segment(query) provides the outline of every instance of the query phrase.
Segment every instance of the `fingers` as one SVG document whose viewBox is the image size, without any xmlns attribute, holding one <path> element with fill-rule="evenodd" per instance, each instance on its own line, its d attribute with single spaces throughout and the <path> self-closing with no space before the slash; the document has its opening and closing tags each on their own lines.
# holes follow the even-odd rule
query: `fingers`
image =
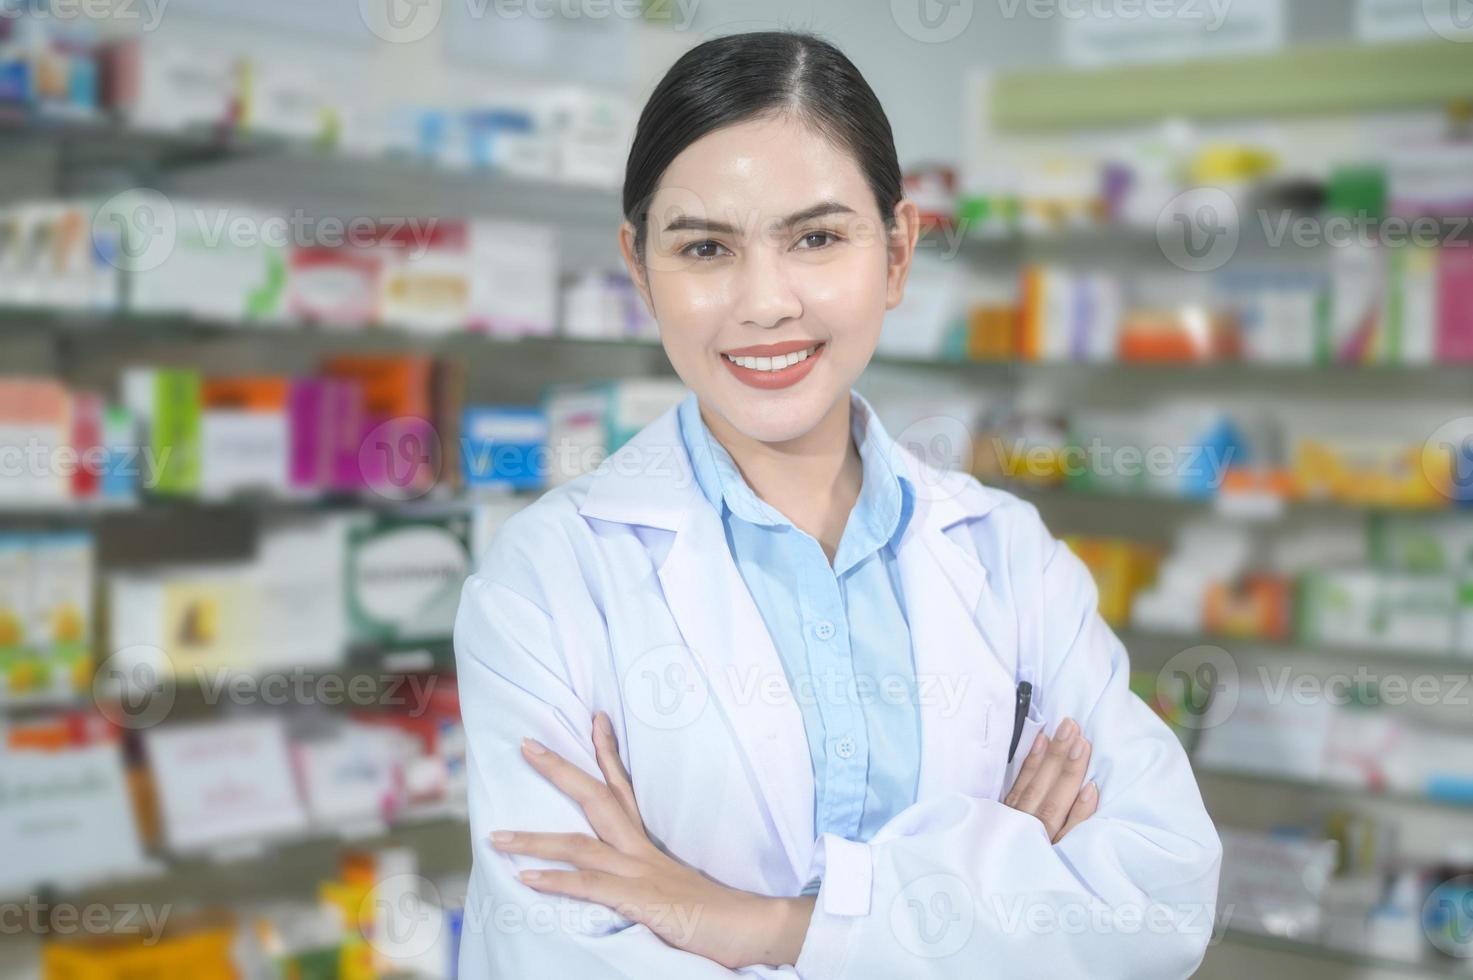
<svg viewBox="0 0 1473 980">
<path fill-rule="evenodd" d="M 622 877 L 599 871 L 583 870 L 566 871 L 554 870 L 530 870 L 519 873 L 518 880 L 539 892 L 560 894 L 601 905 L 614 910 L 632 921 L 646 923 L 653 905 L 647 887 L 638 879 Z"/>
<path fill-rule="evenodd" d="M 497 831 L 491 835 L 492 846 L 499 851 L 565 862 L 579 869 L 597 871 L 618 875 L 632 875 L 639 869 L 639 863 L 595 837 L 585 834 Z"/>
<path fill-rule="evenodd" d="M 1037 816 L 1039 807 L 1043 804 L 1063 768 L 1069 749 L 1079 726 L 1071 719 L 1065 719 L 1058 727 L 1044 752 L 1039 767 L 1027 786 L 1022 789 L 1018 799 L 1017 808 Z"/>
<path fill-rule="evenodd" d="M 1052 841 L 1057 844 L 1075 827 L 1095 814 L 1098 808 L 1099 800 L 1098 788 L 1092 780 L 1082 788 L 1076 798 L 1063 827 Z"/>
<path fill-rule="evenodd" d="M 1005 805 L 1015 807 L 1022 793 L 1036 776 L 1041 765 L 1050 742 L 1046 735 L 1040 730 L 1037 734 L 1013 785 L 1004 801 Z"/>
<path fill-rule="evenodd" d="M 631 823 L 629 817 L 608 786 L 533 739 L 523 739 L 522 748 L 523 756 L 535 770 L 580 806 L 598 838 L 623 851 L 631 852 L 647 841 L 642 832 Z"/>
<path fill-rule="evenodd" d="M 594 715 L 593 736 L 597 760 L 606 784 L 634 826 L 643 828 L 642 822 L 631 781 L 619 755 L 617 743 L 609 716 L 602 710 Z"/>
<path fill-rule="evenodd" d="M 1038 740 L 1005 803 L 1038 818 L 1052 840 L 1062 829 L 1083 783 L 1089 760 L 1090 746 L 1072 719 L 1066 719 L 1058 727 L 1053 738 L 1040 750 Z"/>
<path fill-rule="evenodd" d="M 1091 747 L 1081 734 L 1076 734 L 1070 741 L 1060 773 L 1035 814 L 1043 822 L 1051 840 L 1057 838 L 1083 786 L 1090 756 Z"/>
</svg>

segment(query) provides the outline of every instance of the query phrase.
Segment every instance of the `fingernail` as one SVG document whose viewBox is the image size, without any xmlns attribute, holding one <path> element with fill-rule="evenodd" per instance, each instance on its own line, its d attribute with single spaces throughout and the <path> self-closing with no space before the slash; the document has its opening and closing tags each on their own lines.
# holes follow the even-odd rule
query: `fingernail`
<svg viewBox="0 0 1473 980">
<path fill-rule="evenodd" d="M 539 881 L 542 877 L 541 871 L 530 870 L 519 873 L 519 879 L 524 882 L 532 882 Z"/>
<path fill-rule="evenodd" d="M 1037 755 L 1041 753 L 1045 750 L 1047 743 L 1047 739 L 1041 730 L 1036 736 L 1030 751 L 1030 755 Z"/>
<path fill-rule="evenodd" d="M 1092 797 L 1098 792 L 1098 788 L 1094 782 L 1092 781 L 1086 784 L 1082 791 L 1082 795 L 1088 797 Z"/>
<path fill-rule="evenodd" d="M 523 748 L 532 754 L 537 755 L 545 754 L 547 750 L 541 743 L 534 739 L 530 738 L 524 738 L 523 743 Z"/>
<path fill-rule="evenodd" d="M 606 736 L 612 736 L 613 734 L 611 723 L 607 713 L 600 711 L 595 714 L 594 722 L 595 726 L 600 733 Z"/>
<path fill-rule="evenodd" d="M 491 840 L 495 843 L 501 844 L 508 843 L 514 838 L 514 833 L 509 831 L 501 830 L 491 833 Z"/>
<path fill-rule="evenodd" d="M 1084 753 L 1086 742 L 1082 739 L 1076 739 L 1070 749 L 1069 754 L 1069 759 L 1075 761 L 1081 758 Z"/>
<path fill-rule="evenodd" d="M 1059 727 L 1056 731 L 1056 739 L 1065 740 L 1072 738 L 1078 731 L 1078 725 L 1071 719 L 1066 719 Z"/>
</svg>

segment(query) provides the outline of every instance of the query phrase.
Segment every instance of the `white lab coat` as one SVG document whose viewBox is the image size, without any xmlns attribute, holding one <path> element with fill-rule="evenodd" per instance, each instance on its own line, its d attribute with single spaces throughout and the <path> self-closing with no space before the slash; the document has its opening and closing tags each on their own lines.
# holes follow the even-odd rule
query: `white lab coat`
<svg viewBox="0 0 1473 980">
<path fill-rule="evenodd" d="M 814 832 L 814 785 L 800 710 L 764 623 L 728 551 L 720 519 L 694 482 L 672 408 L 591 473 L 552 491 L 505 523 L 464 588 L 454 634 L 468 751 L 473 867 L 460 954 L 460 976 L 469 980 L 716 978 L 738 974 L 664 943 L 647 928 L 591 904 L 537 893 L 514 878 L 519 869 L 565 865 L 495 852 L 487 839 L 494 828 L 591 833 L 580 809 L 532 770 L 519 754 L 520 739 L 532 736 L 597 776 L 590 723 L 596 709 L 610 714 L 648 831 L 670 852 L 727 885 L 771 896 L 795 896 L 820 872 L 824 882 L 797 966 L 738 971 L 752 977 L 850 978 L 1185 977 L 1195 971 L 1210 937 L 1221 850 L 1183 751 L 1172 733 L 1128 687 L 1127 652 L 1096 612 L 1097 591 L 1085 566 L 1045 530 L 1034 507 L 967 477 L 944 476 L 903 450 L 897 456 L 919 490 L 916 508 L 897 549 L 921 700 L 921 758 L 917 800 L 864 844 Z M 1102 789 L 1099 812 L 1055 846 L 1037 819 L 999 803 L 1039 727 L 1052 731 L 1065 716 L 1077 719 L 1094 748 L 1089 773 Z M 1033 682 L 1034 700 L 1015 761 L 1006 765 L 1019 679 Z"/>
</svg>

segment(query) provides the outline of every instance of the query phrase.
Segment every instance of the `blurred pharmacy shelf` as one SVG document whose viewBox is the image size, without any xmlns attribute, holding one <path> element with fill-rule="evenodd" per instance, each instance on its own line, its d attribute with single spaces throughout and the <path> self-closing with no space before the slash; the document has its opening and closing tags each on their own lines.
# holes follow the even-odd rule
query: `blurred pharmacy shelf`
<svg viewBox="0 0 1473 980">
<path fill-rule="evenodd" d="M 1375 58 L 1368 58 L 1362 44 L 1301 45 L 1273 54 L 1156 65 L 1133 66 L 1091 71 L 1040 70 L 1007 73 L 996 79 L 991 97 L 994 123 L 1003 132 L 1025 133 L 1102 128 L 1174 118 L 1206 119 L 1297 116 L 1436 106 L 1464 99 L 1473 86 L 1473 62 L 1461 43 L 1448 40 L 1380 45 Z"/>
<path fill-rule="evenodd" d="M 212 179 L 228 181 L 238 201 L 262 200 L 280 205 L 284 199 L 310 198 L 326 211 L 334 201 L 356 209 L 370 203 L 377 214 L 462 214 L 487 212 L 554 223 L 614 227 L 622 213 L 618 195 L 611 190 L 565 182 L 525 178 L 483 169 L 458 169 L 409 157 L 374 158 L 348 155 L 300 141 L 221 130 L 156 131 L 135 129 L 105 120 L 6 120 L 0 116 L 0 148 L 54 154 L 62 193 L 115 191 L 134 186 L 117 180 L 121 172 L 162 182 L 159 190 L 170 191 L 170 178 L 209 167 Z"/>
<path fill-rule="evenodd" d="M 83 344 L 145 339 L 193 341 L 255 339 L 267 336 L 273 341 L 325 344 L 336 348 L 373 346 L 448 349 L 481 345 L 534 354 L 560 349 L 657 354 L 668 371 L 660 341 L 549 335 L 504 336 L 467 330 L 429 332 L 394 326 L 337 326 L 325 323 L 231 323 L 179 316 L 0 307 L 0 340 L 37 335 Z M 1067 383 L 1080 378 L 1114 377 L 1125 383 L 1146 383 L 1162 387 L 1212 388 L 1222 386 L 1277 389 L 1286 384 L 1340 387 L 1362 394 L 1365 384 L 1415 387 L 1417 391 L 1473 392 L 1473 373 L 1464 363 L 1299 365 L 1248 361 L 1136 362 L 1132 361 L 1000 360 L 908 356 L 881 352 L 871 362 L 877 366 L 942 371 L 990 382 L 1039 377 Z"/>
<path fill-rule="evenodd" d="M 1458 512 L 1451 508 L 1416 508 L 1326 500 L 1242 499 L 1222 494 L 1197 498 L 1180 496 L 1089 491 L 1057 486 L 1044 486 L 1008 481 L 995 484 L 1023 498 L 1039 504 L 1066 501 L 1125 508 L 1160 508 L 1165 516 L 1180 517 L 1201 513 L 1252 522 L 1271 522 L 1287 517 L 1313 519 L 1371 513 L 1398 513 L 1433 514 Z"/>
<path fill-rule="evenodd" d="M 1420 977 L 1473 977 L 1473 967 L 1464 962 L 1448 958 L 1437 958 L 1430 954 L 1420 961 L 1411 961 L 1379 956 L 1331 946 L 1315 941 L 1270 935 L 1245 929 L 1235 928 L 1229 925 L 1222 935 L 1225 940 L 1259 948 L 1267 951 L 1336 962 L 1349 967 L 1395 971 L 1400 975 L 1412 975 Z"/>
<path fill-rule="evenodd" d="M 210 517 L 226 515 L 233 512 L 294 514 L 348 511 L 371 511 L 413 516 L 418 514 L 462 511 L 484 502 L 488 498 L 471 496 L 446 497 L 431 494 L 418 499 L 398 500 L 385 496 L 363 495 L 293 498 L 262 496 L 235 497 L 226 499 L 149 497 L 133 502 L 103 500 L 68 503 L 36 502 L 0 498 L 0 522 L 47 521 L 78 523 L 131 518 L 175 517 L 193 515 Z M 505 494 L 496 500 L 531 500 L 534 496 L 525 494 Z"/>
<path fill-rule="evenodd" d="M 222 500 L 151 498 L 134 503 L 109 502 L 65 504 L 0 500 L 0 524 L 46 522 L 75 523 L 165 518 L 180 516 L 223 516 L 233 513 L 311 513 L 360 510 L 407 515 L 452 510 L 487 501 L 484 497 L 428 497 L 416 500 L 396 500 L 388 497 L 358 496 L 293 499 L 260 496 Z M 1235 512 L 1239 502 L 1219 496 L 1201 499 L 1163 495 L 1113 493 L 1009 483 L 992 484 L 1037 504 L 1068 501 L 1082 504 L 1137 509 L 1162 509 L 1168 516 L 1180 517 L 1202 512 L 1215 512 L 1218 516 L 1261 522 L 1285 519 L 1339 517 L 1370 513 L 1411 514 L 1457 513 L 1447 508 L 1414 508 L 1329 501 L 1273 501 L 1249 511 Z M 534 500 L 538 493 L 507 498 Z M 1220 644 L 1232 638 L 1220 637 L 1208 641 Z"/>
<path fill-rule="evenodd" d="M 469 820 L 464 812 L 451 807 L 435 807 L 405 812 L 391 822 L 364 822 L 317 828 L 302 834 L 264 839 L 245 839 L 194 854 L 152 854 L 141 867 L 113 871 L 105 876 L 38 882 L 23 894 L 51 893 L 71 896 L 145 884 L 153 888 L 169 889 L 219 876 L 249 864 L 283 868 L 300 861 L 305 853 L 344 846 L 373 846 L 409 833 L 465 835 Z"/>
<path fill-rule="evenodd" d="M 1239 783 L 1270 785 L 1291 790 L 1298 790 L 1319 795 L 1379 801 L 1415 807 L 1448 809 L 1460 811 L 1473 810 L 1473 798 L 1441 798 L 1419 793 L 1377 790 L 1358 785 L 1340 784 L 1319 780 L 1311 780 L 1273 774 L 1204 766 L 1194 763 L 1194 772 L 1200 777 Z"/>
<path fill-rule="evenodd" d="M 1328 646 L 1285 640 L 1216 634 L 1190 633 L 1177 634 L 1163 631 L 1134 629 L 1126 627 L 1115 631 L 1133 658 L 1153 662 L 1185 649 L 1204 646 L 1222 648 L 1234 653 L 1254 654 L 1288 659 L 1329 662 L 1346 661 L 1404 666 L 1408 668 L 1452 668 L 1473 672 L 1473 657 L 1444 653 L 1375 646 L 1359 647 Z"/>
</svg>

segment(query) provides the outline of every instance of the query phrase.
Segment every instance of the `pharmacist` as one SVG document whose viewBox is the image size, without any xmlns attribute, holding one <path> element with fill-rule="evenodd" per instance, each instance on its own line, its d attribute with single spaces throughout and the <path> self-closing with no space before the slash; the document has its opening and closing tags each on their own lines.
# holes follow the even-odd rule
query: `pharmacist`
<svg viewBox="0 0 1473 980">
<path fill-rule="evenodd" d="M 678 60 L 648 100 L 628 159 L 620 246 L 688 395 L 592 472 L 552 491 L 505 523 L 465 586 L 454 632 L 468 752 L 473 869 L 461 942 L 462 978 L 941 977 L 1188 977 L 1211 937 L 1221 848 L 1178 740 L 1127 687 L 1127 653 L 1096 612 L 1097 593 L 1086 567 L 1044 528 L 1034 508 L 968 477 L 943 475 L 892 441 L 854 385 L 875 350 L 885 311 L 899 303 L 917 239 L 917 207 L 904 198 L 890 127 L 871 88 L 837 49 L 809 35 L 761 32 L 709 40 Z"/>
</svg>

